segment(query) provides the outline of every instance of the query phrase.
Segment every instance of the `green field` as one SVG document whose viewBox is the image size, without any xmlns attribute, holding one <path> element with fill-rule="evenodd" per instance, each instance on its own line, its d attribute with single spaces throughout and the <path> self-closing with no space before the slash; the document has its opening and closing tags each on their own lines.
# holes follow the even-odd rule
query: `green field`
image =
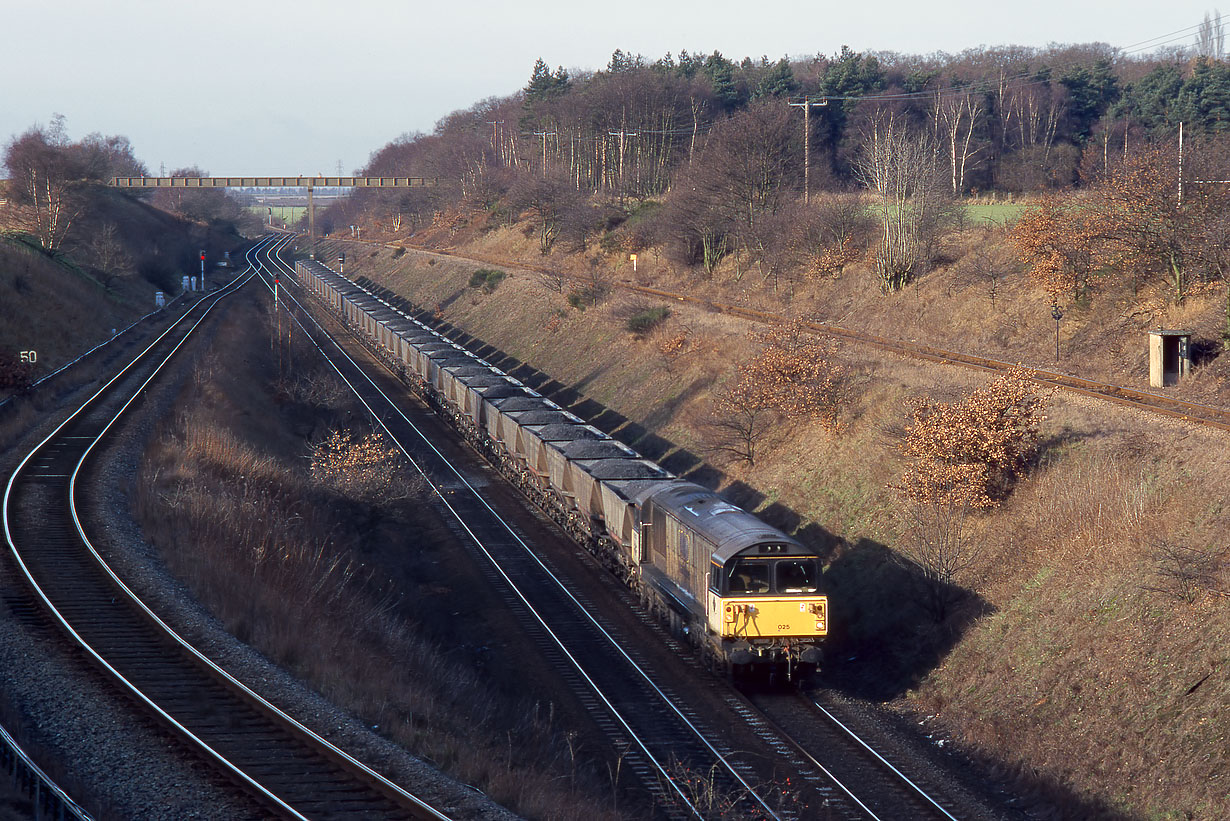
<svg viewBox="0 0 1230 821">
<path fill-rule="evenodd" d="M 1016 203 L 991 203 L 989 204 L 968 204 L 963 206 L 969 222 L 975 224 L 987 224 L 996 223 L 1002 225 L 1017 218 L 1027 207 Z M 296 225 L 306 212 L 306 206 L 259 206 L 250 206 L 250 210 L 259 215 L 264 222 L 268 219 L 270 208 L 274 218 L 285 221 L 290 226 Z"/>
<path fill-rule="evenodd" d="M 980 224 L 987 224 L 994 223 L 1002 225 L 1017 218 L 1026 210 L 1026 206 L 1015 203 L 992 203 L 990 204 L 968 204 L 964 206 L 967 218 L 971 223 Z"/>
</svg>

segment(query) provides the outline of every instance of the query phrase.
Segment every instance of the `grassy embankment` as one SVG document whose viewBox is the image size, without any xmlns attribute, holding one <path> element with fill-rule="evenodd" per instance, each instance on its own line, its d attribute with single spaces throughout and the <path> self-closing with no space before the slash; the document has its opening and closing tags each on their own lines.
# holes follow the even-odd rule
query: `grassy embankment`
<svg viewBox="0 0 1230 821">
<path fill-rule="evenodd" d="M 144 460 L 137 495 L 138 519 L 173 571 L 233 633 L 386 736 L 520 813 L 537 818 L 614 817 L 607 773 L 595 774 L 587 751 L 557 718 L 554 706 L 500 685 L 499 676 L 481 674 L 482 643 L 499 639 L 494 634 L 476 635 L 482 622 L 471 611 L 499 612 L 481 591 L 458 598 L 458 589 L 474 589 L 475 580 L 462 581 L 457 558 L 447 553 L 448 534 L 424 494 L 380 500 L 350 497 L 311 481 L 307 444 L 332 429 L 363 430 L 363 411 L 305 343 L 272 353 L 266 317 L 247 305 L 218 335 L 216 350 L 197 364 L 194 378 Z"/>
<path fill-rule="evenodd" d="M 987 380 L 976 372 L 886 356 L 845 343 L 838 354 L 852 372 L 842 434 L 831 437 L 817 424 L 777 431 L 752 468 L 734 463 L 697 473 L 778 524 L 798 527 L 827 553 L 834 620 L 830 672 L 832 683 L 933 717 L 928 724 L 997 762 L 1079 814 L 1106 812 L 1158 818 L 1220 818 L 1230 814 L 1230 601 L 1227 597 L 1225 532 L 1230 532 L 1230 467 L 1226 434 L 1061 393 L 1052 398 L 1035 464 L 1004 505 L 967 522 L 979 549 L 974 562 L 955 579 L 969 594 L 951 620 L 935 625 L 917 605 L 914 581 L 895 559 L 902 531 L 895 482 L 903 465 L 899 447 L 910 396 L 956 397 Z M 710 393 L 753 348 L 748 323 L 680 305 L 655 333 L 638 338 L 622 326 L 630 298 L 617 293 L 583 313 L 545 287 L 539 274 L 518 268 L 490 295 L 467 286 L 474 264 L 383 249 L 361 252 L 349 245 L 348 273 L 365 274 L 666 440 L 639 439 L 638 447 L 679 471 L 706 454 L 699 424 Z M 881 297 L 866 266 L 853 266 L 840 279 L 806 283 L 779 293 L 729 267 L 704 283 L 651 250 L 641 254 L 636 281 L 1028 364 L 1054 366 L 1054 327 L 1047 302 L 1018 273 L 990 286 L 962 265 L 971 254 L 1004 242 L 998 229 L 972 228 L 949 244 L 947 264 L 899 294 Z M 1146 329 L 1160 324 L 1193 328 L 1197 340 L 1217 338 L 1223 294 L 1198 294 L 1179 307 L 1110 287 L 1085 305 L 1072 307 L 1061 327 L 1062 369 L 1139 388 L 1147 384 Z M 532 239 L 515 228 L 465 232 L 453 238 L 457 254 L 584 272 L 598 265 L 603 277 L 634 277 L 622 257 L 540 257 Z M 1209 359 L 1172 394 L 1226 406 L 1230 355 Z M 682 349 L 663 343 L 684 337 Z"/>
</svg>

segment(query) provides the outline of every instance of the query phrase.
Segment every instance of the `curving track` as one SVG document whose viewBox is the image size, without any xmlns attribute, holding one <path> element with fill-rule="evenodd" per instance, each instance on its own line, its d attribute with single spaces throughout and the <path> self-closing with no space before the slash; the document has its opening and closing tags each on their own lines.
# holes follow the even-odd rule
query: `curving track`
<svg viewBox="0 0 1230 821">
<path fill-rule="evenodd" d="M 77 506 L 92 450 L 220 301 L 236 292 L 253 277 L 250 271 L 199 304 L 171 327 L 25 457 L 9 481 L 4 496 L 4 520 L 7 542 L 45 613 L 141 709 L 157 718 L 190 752 L 220 769 L 276 815 L 293 819 L 334 818 L 442 819 L 447 817 L 390 782 L 285 715 L 210 662 L 157 618 L 108 567 L 83 530 Z"/>
</svg>

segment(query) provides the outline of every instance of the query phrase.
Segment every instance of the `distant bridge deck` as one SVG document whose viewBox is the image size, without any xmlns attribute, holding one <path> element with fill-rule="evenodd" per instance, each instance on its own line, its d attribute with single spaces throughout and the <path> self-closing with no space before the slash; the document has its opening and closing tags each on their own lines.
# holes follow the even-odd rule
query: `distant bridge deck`
<svg viewBox="0 0 1230 821">
<path fill-rule="evenodd" d="M 264 187 L 275 188 L 296 187 L 312 189 L 320 187 L 369 188 L 391 188 L 428 187 L 437 185 L 437 178 L 414 177 L 381 177 L 300 176 L 296 177 L 120 177 L 112 178 L 110 185 L 121 188 L 241 188 Z"/>
</svg>

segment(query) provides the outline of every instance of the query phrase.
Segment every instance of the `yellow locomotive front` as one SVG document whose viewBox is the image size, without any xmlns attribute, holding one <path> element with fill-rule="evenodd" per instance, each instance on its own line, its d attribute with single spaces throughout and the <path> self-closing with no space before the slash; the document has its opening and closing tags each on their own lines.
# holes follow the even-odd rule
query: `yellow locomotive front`
<svg viewBox="0 0 1230 821">
<path fill-rule="evenodd" d="M 710 569 L 709 602 L 709 628 L 712 635 L 719 638 L 724 656 L 732 664 L 784 664 L 791 669 L 800 665 L 818 666 L 821 656 L 818 641 L 828 634 L 828 598 L 820 593 L 821 562 L 817 556 L 805 554 L 797 543 L 754 545 L 728 557 L 716 555 Z"/>
<path fill-rule="evenodd" d="M 648 581 L 648 596 L 658 596 L 663 611 L 671 611 L 697 629 L 703 624 L 703 645 L 710 656 L 732 668 L 731 672 L 766 668 L 771 674 L 784 670 L 791 678 L 799 667 L 814 669 L 821 661 L 820 641 L 828 632 L 828 603 L 821 591 L 822 562 L 814 550 L 704 488 L 683 480 L 658 481 L 631 500 L 639 512 L 639 530 L 632 541 L 633 554 L 641 560 L 640 576 Z M 699 645 L 702 636 L 692 634 Z"/>
</svg>

